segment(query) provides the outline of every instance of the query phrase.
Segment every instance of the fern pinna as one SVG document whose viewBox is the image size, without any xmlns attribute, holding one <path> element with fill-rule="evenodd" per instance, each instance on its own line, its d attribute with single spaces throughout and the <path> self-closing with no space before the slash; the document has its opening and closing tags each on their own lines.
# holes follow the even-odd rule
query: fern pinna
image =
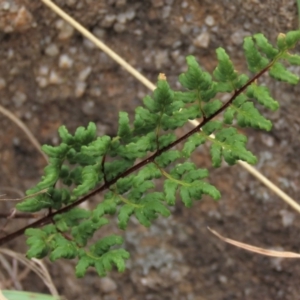
<svg viewBox="0 0 300 300">
<path fill-rule="evenodd" d="M 211 158 L 213 167 L 219 167 L 223 159 L 231 166 L 241 159 L 251 164 L 256 164 L 256 157 L 246 148 L 247 138 L 234 127 L 250 127 L 258 129 L 270 130 L 272 125 L 255 107 L 256 102 L 269 109 L 276 110 L 279 105 L 271 96 L 267 87 L 259 84 L 257 80 L 266 72 L 275 79 L 295 85 L 300 79 L 286 68 L 287 63 L 300 66 L 300 56 L 288 53 L 300 39 L 300 31 L 292 31 L 285 35 L 280 33 L 277 40 L 277 47 L 273 47 L 261 33 L 244 39 L 244 49 L 249 71 L 254 74 L 250 79 L 246 74 L 238 74 L 224 48 L 217 48 L 218 63 L 212 75 L 202 70 L 193 56 L 187 56 L 188 71 L 178 77 L 184 91 L 173 91 L 162 73 L 158 78 L 157 87 L 152 96 L 146 96 L 143 101 L 145 105 L 136 108 L 133 124 L 130 124 L 128 113 L 120 112 L 118 132 L 114 138 L 106 135 L 97 138 L 95 124 L 91 123 L 85 128 L 79 127 L 73 136 L 63 125 L 59 130 L 61 144 L 56 147 L 44 145 L 42 149 L 49 157 L 49 163 L 41 180 L 36 186 L 27 191 L 27 198 L 16 206 L 18 210 L 24 212 L 35 212 L 48 209 L 47 216 L 1 239 L 0 245 L 25 232 L 29 249 L 26 256 L 41 258 L 49 255 L 51 261 L 61 258 L 73 259 L 77 257 L 76 275 L 81 278 L 90 266 L 94 267 L 100 276 L 104 276 L 115 265 L 119 271 L 125 270 L 125 260 L 129 258 L 129 253 L 120 247 L 124 241 L 120 236 L 112 235 L 105 237 L 94 243 L 90 241 L 94 233 L 108 223 L 107 215 L 117 215 L 119 227 L 125 230 L 131 216 L 135 216 L 142 225 L 149 226 L 158 215 L 167 217 L 171 214 L 168 206 L 174 205 L 178 195 L 188 208 L 205 194 L 216 200 L 220 198 L 220 193 L 216 187 L 207 182 L 208 173 L 207 169 L 199 169 L 189 159 L 193 151 L 199 146 L 209 141 Z M 77 206 L 98 192 L 105 192 L 103 200 L 94 210 L 89 211 Z M 199 125 L 180 138 L 175 137 L 174 130 L 185 125 L 188 120 L 199 119 Z M 230 93 L 231 97 L 225 103 L 216 98 L 222 93 Z M 155 184 L 160 177 L 164 182 L 163 191 L 157 190 Z M 175 147 L 180 143 L 184 144 L 179 151 Z"/>
</svg>

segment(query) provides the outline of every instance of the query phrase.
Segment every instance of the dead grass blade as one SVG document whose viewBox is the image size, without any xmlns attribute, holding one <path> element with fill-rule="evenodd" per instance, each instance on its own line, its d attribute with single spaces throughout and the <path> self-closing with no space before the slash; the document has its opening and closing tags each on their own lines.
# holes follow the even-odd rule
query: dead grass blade
<svg viewBox="0 0 300 300">
<path fill-rule="evenodd" d="M 207 227 L 208 230 L 220 239 L 227 243 L 246 250 L 252 252 L 267 256 L 282 258 L 300 258 L 300 254 L 292 252 L 280 251 L 264 249 L 264 248 L 257 247 L 247 244 L 236 241 L 222 236 L 217 232 L 211 228 Z"/>
<path fill-rule="evenodd" d="M 6 199 L 1 198 L 1 196 L 2 196 L 4 195 L 0 195 L 0 202 L 1 201 L 22 201 L 29 198 L 32 198 L 40 194 L 47 192 L 48 188 L 47 188 L 45 189 L 44 189 L 33 194 L 26 196 L 18 198 Z"/>
<path fill-rule="evenodd" d="M 32 271 L 38 276 L 40 277 L 49 290 L 52 295 L 58 297 L 59 295 L 49 273 L 47 269 L 41 260 L 36 259 L 28 260 L 23 254 L 12 251 L 8 249 L 0 248 L 0 254 L 9 256 L 10 257 L 17 260 L 18 261 L 24 265 Z"/>
<path fill-rule="evenodd" d="M 18 118 L 8 110 L 2 106 L 0 104 L 0 113 L 1 113 L 7 117 L 17 125 L 25 134 L 34 146 L 38 151 L 44 158 L 47 163 L 48 163 L 48 159 L 45 153 L 41 151 L 41 146 L 40 144 L 34 136 L 26 125 Z"/>
</svg>

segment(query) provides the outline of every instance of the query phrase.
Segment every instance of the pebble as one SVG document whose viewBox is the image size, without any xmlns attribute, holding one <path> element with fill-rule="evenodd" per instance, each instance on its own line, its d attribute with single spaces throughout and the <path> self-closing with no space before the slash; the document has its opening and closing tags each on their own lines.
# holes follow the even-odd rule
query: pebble
<svg viewBox="0 0 300 300">
<path fill-rule="evenodd" d="M 49 71 L 49 67 L 45 65 L 43 65 L 39 67 L 39 69 L 38 73 L 43 76 L 44 76 L 48 75 Z"/>
<path fill-rule="evenodd" d="M 45 88 L 48 84 L 48 79 L 42 76 L 38 76 L 37 75 L 36 80 L 40 88 Z"/>
<path fill-rule="evenodd" d="M 161 69 L 162 66 L 166 64 L 168 64 L 169 59 L 168 56 L 168 51 L 166 50 L 161 50 L 157 52 L 155 56 L 155 65 L 157 69 Z"/>
<path fill-rule="evenodd" d="M 77 83 L 76 81 L 75 91 L 74 93 L 76 98 L 78 98 L 82 97 L 85 91 L 87 86 L 86 82 L 84 82 L 78 81 Z"/>
<path fill-rule="evenodd" d="M 101 27 L 108 28 L 110 28 L 114 23 L 116 19 L 116 15 L 108 14 L 104 17 L 104 18 L 101 24 Z"/>
<path fill-rule="evenodd" d="M 209 46 L 210 36 L 208 32 L 203 32 L 194 39 L 193 42 L 194 45 L 199 48 L 207 48 Z"/>
<path fill-rule="evenodd" d="M 14 49 L 10 48 L 7 52 L 7 59 L 12 59 L 14 56 Z"/>
<path fill-rule="evenodd" d="M 128 0 L 117 0 L 115 4 L 117 8 L 118 7 L 121 7 L 126 5 L 127 1 Z"/>
<path fill-rule="evenodd" d="M 191 29 L 191 27 L 189 25 L 185 24 L 183 24 L 180 28 L 180 32 L 185 35 L 188 35 L 190 33 Z"/>
<path fill-rule="evenodd" d="M 62 79 L 55 70 L 51 70 L 49 77 L 49 83 L 52 84 L 60 84 L 64 81 Z"/>
<path fill-rule="evenodd" d="M 93 34 L 97 37 L 101 39 L 103 39 L 105 35 L 105 30 L 102 29 L 98 27 L 97 27 L 93 29 Z"/>
<path fill-rule="evenodd" d="M 134 34 L 140 36 L 141 36 L 143 32 L 141 29 L 137 29 L 133 31 Z"/>
<path fill-rule="evenodd" d="M 219 278 L 219 282 L 223 284 L 227 284 L 228 280 L 226 276 L 222 275 L 219 275 L 218 280 Z"/>
<path fill-rule="evenodd" d="M 22 6 L 18 11 L 17 15 L 14 21 L 14 26 L 15 30 L 20 32 L 24 31 L 28 29 L 32 26 L 33 20 L 32 14 L 28 11 L 26 7 Z"/>
<path fill-rule="evenodd" d="M 182 45 L 182 41 L 180 40 L 175 41 L 172 45 L 173 50 L 174 49 L 178 48 Z"/>
<path fill-rule="evenodd" d="M 92 70 L 92 67 L 88 66 L 87 67 L 80 71 L 79 75 L 78 76 L 78 80 L 81 81 L 85 81 L 88 77 L 90 74 Z"/>
<path fill-rule="evenodd" d="M 243 42 L 244 37 L 251 35 L 251 33 L 247 31 L 242 30 L 238 30 L 232 34 L 230 38 L 231 38 L 232 43 L 238 46 L 242 44 Z"/>
<path fill-rule="evenodd" d="M 265 134 L 262 134 L 261 137 L 262 142 L 269 147 L 273 147 L 275 142 L 273 137 L 269 135 Z"/>
<path fill-rule="evenodd" d="M 89 101 L 85 101 L 82 105 L 82 109 L 83 113 L 85 113 L 87 115 L 93 115 L 95 111 L 95 105 L 94 101 L 90 100 Z"/>
<path fill-rule="evenodd" d="M 59 53 L 59 49 L 57 45 L 55 44 L 51 44 L 47 46 L 45 50 L 45 54 L 52 57 L 57 56 Z"/>
<path fill-rule="evenodd" d="M 91 49 L 95 49 L 96 47 L 96 46 L 93 42 L 86 38 L 83 39 L 83 44 L 86 48 Z"/>
<path fill-rule="evenodd" d="M 59 30 L 58 39 L 61 40 L 65 40 L 70 38 L 74 33 L 74 28 L 66 22 L 60 19 L 56 22 L 55 27 Z"/>
<path fill-rule="evenodd" d="M 90 89 L 90 95 L 94 97 L 100 97 L 102 93 L 100 88 L 98 87 L 94 87 Z"/>
<path fill-rule="evenodd" d="M 187 1 L 183 1 L 181 4 L 182 9 L 183 8 L 187 8 L 189 5 Z"/>
<path fill-rule="evenodd" d="M 118 23 L 114 24 L 114 30 L 118 33 L 119 33 L 123 32 L 126 28 L 124 24 L 123 24 Z"/>
<path fill-rule="evenodd" d="M 127 20 L 131 21 L 132 20 L 135 18 L 136 14 L 137 13 L 133 10 L 129 10 L 125 13 L 126 15 Z"/>
<path fill-rule="evenodd" d="M 10 8 L 10 3 L 6 1 L 4 3 L 3 1 L 1 6 L 2 10 L 9 10 Z"/>
<path fill-rule="evenodd" d="M 71 58 L 66 54 L 62 54 L 59 58 L 59 67 L 63 69 L 68 69 L 72 67 L 73 63 L 73 59 Z"/>
<path fill-rule="evenodd" d="M 295 214 L 286 210 L 282 209 L 284 210 L 280 210 L 280 214 L 282 218 L 282 223 L 284 227 L 288 227 L 292 225 L 293 225 L 295 218 Z"/>
<path fill-rule="evenodd" d="M 105 293 L 109 293 L 115 291 L 117 289 L 117 285 L 115 281 L 109 277 L 105 277 L 100 279 L 100 290 Z"/>
<path fill-rule="evenodd" d="M 171 54 L 172 59 L 175 60 L 179 57 L 180 53 L 180 50 L 174 50 L 176 51 L 172 51 Z"/>
<path fill-rule="evenodd" d="M 116 21 L 122 24 L 125 24 L 127 20 L 127 15 L 124 13 L 120 13 L 121 14 L 118 14 L 116 19 L 118 20 Z"/>
<path fill-rule="evenodd" d="M 22 105 L 27 99 L 27 95 L 22 92 L 18 91 L 17 91 L 12 98 L 12 100 L 17 107 L 23 106 Z"/>
<path fill-rule="evenodd" d="M 75 5 L 76 5 L 77 0 L 66 0 L 66 4 L 71 7 Z"/>
<path fill-rule="evenodd" d="M 151 4 L 152 2 L 153 7 L 158 8 L 163 6 L 164 4 L 163 0 L 151 0 Z"/>
<path fill-rule="evenodd" d="M 171 12 L 171 7 L 169 6 L 165 6 L 164 8 L 163 6 L 162 13 L 162 18 L 165 19 L 169 17 Z"/>
<path fill-rule="evenodd" d="M 205 19 L 205 24 L 211 27 L 214 26 L 215 22 L 214 18 L 213 17 L 213 16 L 208 15 Z"/>
<path fill-rule="evenodd" d="M 4 89 L 6 86 L 6 80 L 5 79 L 0 77 L 0 90 Z"/>
</svg>

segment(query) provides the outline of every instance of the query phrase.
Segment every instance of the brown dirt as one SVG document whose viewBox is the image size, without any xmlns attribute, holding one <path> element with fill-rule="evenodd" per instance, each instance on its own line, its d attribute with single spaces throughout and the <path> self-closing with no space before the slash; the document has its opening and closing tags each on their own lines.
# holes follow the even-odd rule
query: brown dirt
<svg viewBox="0 0 300 300">
<path fill-rule="evenodd" d="M 225 166 L 212 171 L 210 179 L 222 192 L 222 200 L 216 203 L 209 199 L 196 203 L 190 210 L 178 203 L 171 218 L 159 220 L 148 230 L 133 222 L 125 233 L 126 247 L 132 254 L 125 274 L 110 273 L 109 282 L 102 281 L 92 270 L 83 280 L 75 279 L 73 270 L 74 262 L 60 261 L 48 267 L 60 293 L 70 299 L 138 300 L 143 299 L 213 300 L 240 299 L 299 299 L 298 277 L 300 270 L 299 261 L 272 259 L 248 253 L 225 244 L 207 231 L 208 226 L 233 239 L 268 248 L 278 248 L 299 252 L 298 233 L 300 222 L 296 214 L 275 195 L 238 166 L 232 167 Z M 38 0 L 7 0 L 0 3 L 0 103 L 26 123 L 41 143 L 57 144 L 57 127 L 64 124 L 71 130 L 90 121 L 96 122 L 100 133 L 115 134 L 118 111 L 123 110 L 131 113 L 148 91 L 108 57 L 89 43 L 78 33 L 60 23 L 59 18 Z M 176 87 L 176 78 L 185 68 L 184 56 L 194 54 L 204 67 L 211 71 L 216 63 L 214 49 L 220 46 L 225 47 L 233 59 L 239 71 L 246 71 L 242 51 L 242 38 L 246 35 L 261 32 L 273 40 L 279 32 L 285 32 L 297 27 L 296 1 L 281 0 L 263 1 L 246 0 L 222 1 L 163 0 L 141 1 L 111 0 L 107 1 L 89 0 L 56 0 L 59 5 L 154 82 L 159 72 L 165 72 L 172 86 Z M 275 126 L 269 134 L 250 130 L 249 148 L 259 157 L 258 169 L 292 197 L 297 198 L 300 190 L 299 109 L 297 94 L 300 88 L 272 82 L 269 86 L 282 107 L 278 113 L 266 113 Z M 23 191 L 37 183 L 45 162 L 20 130 L 8 119 L 1 117 L 0 122 L 0 194 L 6 193 L 8 197 L 16 197 L 16 193 L 6 191 L 8 187 Z M 47 293 L 46 287 L 32 274 L 23 281 L 23 289 Z M 208 166 L 207 149 L 201 149 L 192 157 L 199 167 Z M 14 250 L 25 252 L 24 238 L 6 245 Z M 24 222 L 13 220 L 6 229 L 20 227 Z M 12 203 L 3 203 L 0 211 L 9 211 Z M 105 290 L 110 285 L 112 292 Z M 299 74 L 299 68 L 293 70 Z"/>
</svg>

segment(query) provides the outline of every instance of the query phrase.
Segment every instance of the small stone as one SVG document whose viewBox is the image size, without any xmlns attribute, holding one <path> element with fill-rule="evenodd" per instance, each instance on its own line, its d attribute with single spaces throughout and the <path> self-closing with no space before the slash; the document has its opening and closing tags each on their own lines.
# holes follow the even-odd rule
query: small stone
<svg viewBox="0 0 300 300">
<path fill-rule="evenodd" d="M 93 42 L 86 38 L 84 38 L 83 43 L 84 46 L 89 49 L 93 49 L 96 48 L 95 44 Z"/>
<path fill-rule="evenodd" d="M 178 56 L 179 58 L 180 52 L 179 50 L 176 50 L 171 52 L 171 56 L 173 60 L 177 60 Z"/>
<path fill-rule="evenodd" d="M 184 35 L 188 35 L 190 33 L 191 27 L 189 25 L 185 24 L 183 24 L 180 28 L 180 32 Z"/>
<path fill-rule="evenodd" d="M 9 10 L 10 8 L 10 3 L 6 1 L 2 3 L 2 9 L 5 10 Z"/>
<path fill-rule="evenodd" d="M 120 24 L 125 24 L 127 20 L 126 14 L 125 13 L 121 13 L 117 15 L 117 22 L 122 23 Z"/>
<path fill-rule="evenodd" d="M 7 59 L 12 59 L 14 56 L 14 49 L 10 48 L 7 52 Z"/>
<path fill-rule="evenodd" d="M 16 146 L 19 146 L 20 144 L 20 139 L 18 137 L 14 137 L 12 141 L 14 142 L 12 143 Z"/>
<path fill-rule="evenodd" d="M 169 6 L 165 6 L 164 8 L 163 6 L 162 13 L 162 18 L 165 19 L 169 17 L 171 12 L 171 7 Z"/>
<path fill-rule="evenodd" d="M 71 7 L 75 5 L 76 5 L 77 0 L 66 0 L 66 4 Z"/>
<path fill-rule="evenodd" d="M 102 29 L 98 27 L 97 27 L 93 29 L 93 34 L 97 37 L 101 39 L 103 39 L 105 35 L 105 30 Z"/>
<path fill-rule="evenodd" d="M 134 19 L 136 15 L 136 12 L 133 10 L 129 10 L 125 13 L 127 20 L 131 20 L 130 21 Z"/>
<path fill-rule="evenodd" d="M 62 54 L 59 58 L 59 67 L 63 69 L 68 69 L 72 67 L 73 63 L 73 59 L 71 58 L 66 54 Z"/>
<path fill-rule="evenodd" d="M 51 71 L 49 77 L 49 83 L 52 84 L 58 84 L 62 83 L 62 79 L 61 78 L 56 71 L 52 70 Z"/>
<path fill-rule="evenodd" d="M 88 77 L 90 74 L 92 70 L 93 69 L 89 66 L 87 67 L 81 71 L 80 72 L 78 76 L 79 81 L 85 81 Z"/>
<path fill-rule="evenodd" d="M 40 67 L 38 73 L 43 76 L 44 76 L 48 75 L 49 71 L 49 67 L 45 65 L 41 66 Z"/>
<path fill-rule="evenodd" d="M 189 13 L 187 14 L 186 14 L 184 18 L 186 22 L 190 23 L 193 22 L 194 18 L 194 15 L 190 13 Z"/>
<path fill-rule="evenodd" d="M 183 8 L 187 8 L 189 4 L 188 3 L 187 1 L 183 1 L 181 4 L 182 9 Z"/>
<path fill-rule="evenodd" d="M 168 63 L 169 59 L 168 57 L 168 53 L 167 50 L 160 50 L 162 51 L 158 51 L 155 56 L 155 65 L 157 69 L 161 69 L 162 66 Z"/>
<path fill-rule="evenodd" d="M 59 30 L 58 39 L 60 40 L 64 40 L 68 39 L 72 36 L 74 32 L 74 28 L 66 22 L 60 19 L 60 20 L 57 21 L 55 25 L 58 30 Z"/>
<path fill-rule="evenodd" d="M 140 36 L 141 36 L 143 32 L 141 29 L 137 29 L 133 31 L 134 34 Z"/>
<path fill-rule="evenodd" d="M 45 88 L 48 84 L 48 79 L 42 76 L 38 76 L 37 75 L 36 80 L 40 88 Z"/>
<path fill-rule="evenodd" d="M 75 89 L 75 97 L 78 98 L 82 97 L 86 89 L 87 85 L 85 82 L 78 81 L 76 84 Z"/>
<path fill-rule="evenodd" d="M 280 210 L 280 214 L 282 218 L 282 223 L 284 227 L 288 227 L 292 225 L 293 225 L 295 217 L 295 214 L 286 210 Z"/>
<path fill-rule="evenodd" d="M 10 75 L 14 76 L 20 73 L 20 69 L 16 66 L 12 68 L 11 68 L 9 72 Z"/>
<path fill-rule="evenodd" d="M 172 44 L 172 48 L 174 49 L 179 48 L 182 44 L 183 43 L 179 40 L 178 40 Z"/>
<path fill-rule="evenodd" d="M 101 26 L 105 28 L 110 28 L 114 23 L 116 19 L 116 15 L 113 15 L 109 14 L 105 16 L 103 22 L 102 20 Z"/>
<path fill-rule="evenodd" d="M 12 100 L 17 107 L 23 106 L 21 105 L 27 100 L 27 96 L 23 92 L 17 91 L 12 98 Z"/>
<path fill-rule="evenodd" d="M 123 32 L 125 29 L 126 28 L 124 24 L 116 23 L 114 26 L 114 30 L 119 33 Z"/>
<path fill-rule="evenodd" d="M 243 42 L 244 37 L 251 35 L 249 32 L 243 30 L 239 30 L 237 31 L 230 36 L 231 40 L 233 43 L 234 44 L 238 46 L 242 44 Z"/>
<path fill-rule="evenodd" d="M 46 55 L 53 57 L 58 55 L 59 51 L 59 49 L 57 45 L 55 44 L 51 44 L 47 46 L 45 50 Z"/>
<path fill-rule="evenodd" d="M 102 93 L 100 88 L 98 87 L 94 87 L 90 89 L 90 95 L 94 97 L 100 97 Z"/>
<path fill-rule="evenodd" d="M 193 42 L 194 45 L 199 48 L 207 48 L 209 44 L 210 38 L 210 37 L 208 32 L 203 32 L 194 39 Z"/>
<path fill-rule="evenodd" d="M 226 276 L 222 275 L 219 275 L 218 280 L 219 278 L 220 283 L 225 284 L 227 284 L 228 280 Z"/>
<path fill-rule="evenodd" d="M 6 87 L 6 83 L 5 79 L 0 77 L 0 90 L 4 89 Z"/>
<path fill-rule="evenodd" d="M 262 134 L 261 139 L 263 143 L 269 147 L 273 147 L 275 142 L 273 137 L 269 135 L 265 134 Z"/>
<path fill-rule="evenodd" d="M 95 105 L 94 101 L 89 100 L 89 101 L 84 102 L 82 106 L 82 111 L 87 115 L 93 115 L 95 111 Z"/>
<path fill-rule="evenodd" d="M 115 4 L 117 8 L 118 7 L 121 7 L 126 5 L 127 0 L 117 0 Z"/>
<path fill-rule="evenodd" d="M 108 277 L 105 277 L 100 279 L 100 287 L 101 291 L 105 293 L 109 293 L 115 291 L 117 289 L 117 285 L 114 280 Z"/>
<path fill-rule="evenodd" d="M 213 16 L 208 15 L 205 19 L 205 24 L 211 27 L 212 26 L 214 26 L 215 22 L 214 18 L 213 17 Z"/>
<path fill-rule="evenodd" d="M 32 24 L 33 20 L 32 14 L 23 6 L 18 10 L 18 11 L 17 15 L 14 21 L 14 26 L 15 30 L 22 32 L 30 28 Z"/>
<path fill-rule="evenodd" d="M 160 7 L 162 7 L 164 4 L 163 0 L 151 0 L 153 6 L 157 8 Z"/>
</svg>

